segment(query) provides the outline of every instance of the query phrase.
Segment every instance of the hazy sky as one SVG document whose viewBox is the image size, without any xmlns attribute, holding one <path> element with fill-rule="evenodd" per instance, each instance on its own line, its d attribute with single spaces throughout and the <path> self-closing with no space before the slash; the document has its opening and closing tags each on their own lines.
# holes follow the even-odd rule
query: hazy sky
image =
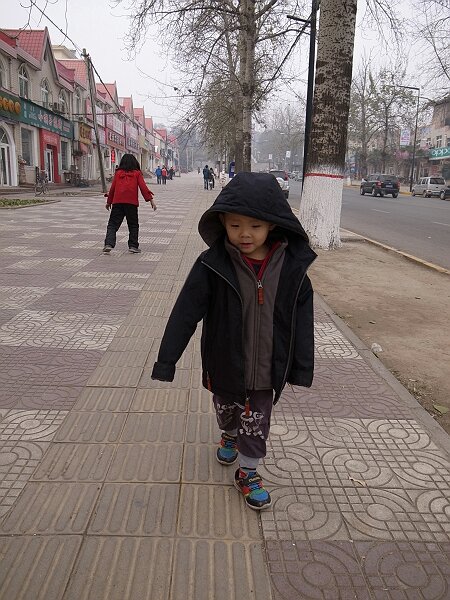
<svg viewBox="0 0 450 600">
<path fill-rule="evenodd" d="M 117 81 L 119 96 L 133 95 L 134 106 L 144 106 L 147 116 L 153 116 L 155 120 L 169 125 L 175 121 L 177 116 L 174 106 L 176 102 L 175 93 L 172 86 L 177 82 L 176 67 L 165 58 L 159 56 L 158 45 L 150 31 L 149 39 L 135 60 L 129 61 L 124 46 L 124 41 L 128 28 L 128 21 L 122 9 L 110 7 L 108 0 L 36 0 L 36 4 L 81 48 L 85 47 L 90 54 L 96 68 L 105 83 Z M 0 28 L 19 28 L 27 25 L 29 12 L 27 0 L 3 0 L 0 21 Z M 368 52 L 372 48 L 376 48 L 377 61 L 383 53 L 376 33 L 368 31 L 362 25 L 365 1 L 361 0 L 358 17 L 358 24 L 355 49 L 355 63 L 364 51 Z M 30 22 L 31 29 L 43 29 L 46 25 L 49 30 L 52 43 L 72 47 L 71 43 L 33 6 Z M 299 48 L 294 58 L 299 64 L 299 73 L 305 78 L 308 57 L 307 38 Z M 295 101 L 295 95 L 289 90 L 280 94 L 281 101 Z M 143 76 L 142 71 L 147 74 L 165 85 L 161 85 Z M 303 91 L 301 82 L 292 86 L 298 91 Z M 171 97 L 165 101 L 164 95 Z"/>
</svg>

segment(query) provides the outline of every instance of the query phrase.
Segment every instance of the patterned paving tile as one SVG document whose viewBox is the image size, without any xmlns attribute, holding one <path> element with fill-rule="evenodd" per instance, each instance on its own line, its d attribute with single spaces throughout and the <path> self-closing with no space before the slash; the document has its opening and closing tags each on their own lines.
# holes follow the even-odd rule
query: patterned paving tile
<svg viewBox="0 0 450 600">
<path fill-rule="evenodd" d="M 87 349 L 106 350 L 120 325 L 123 318 L 117 315 L 70 313 L 51 311 L 36 311 L 28 310 L 21 313 L 0 328 L 0 344 L 5 344 L 15 346 L 43 347 L 73 349 Z"/>
<path fill-rule="evenodd" d="M 48 293 L 52 289 L 45 287 L 16 287 L 0 286 L 0 309 L 12 309 L 25 308 L 41 297 Z"/>
<path fill-rule="evenodd" d="M 398 600 L 407 600 L 414 598 L 432 600 L 440 600 L 450 597 L 450 549 L 449 544 L 395 542 L 378 543 L 368 542 L 356 542 L 354 546 L 356 555 L 362 565 L 363 571 L 375 599 Z"/>
<path fill-rule="evenodd" d="M 54 437 L 56 432 L 67 415 L 67 411 L 49 410 L 10 410 L 0 423 L 0 441 L 34 441 L 38 442 L 51 441 Z"/>
<path fill-rule="evenodd" d="M 294 544 L 287 542 L 267 541 L 266 553 L 272 582 L 275 600 L 333 600 L 354 598 L 360 600 L 373 600 L 366 581 L 354 553 L 353 545 L 349 542 L 298 542 Z"/>
<path fill-rule="evenodd" d="M 86 482 L 100 482 L 105 480 L 108 469 L 110 465 L 116 448 L 114 444 L 88 444 L 59 443 L 51 445 L 45 456 L 34 471 L 32 478 L 35 481 L 63 481 Z"/>
<path fill-rule="evenodd" d="M 336 327 L 333 323 L 321 322 L 315 322 L 315 352 L 319 358 L 362 359 L 354 347 Z"/>
<path fill-rule="evenodd" d="M 19 440 L 13 440 L 5 441 L 1 441 L 0 466 L 0 517 L 6 514 L 15 502 L 36 467 L 37 467 L 50 444 L 47 442 L 39 442 Z"/>
</svg>

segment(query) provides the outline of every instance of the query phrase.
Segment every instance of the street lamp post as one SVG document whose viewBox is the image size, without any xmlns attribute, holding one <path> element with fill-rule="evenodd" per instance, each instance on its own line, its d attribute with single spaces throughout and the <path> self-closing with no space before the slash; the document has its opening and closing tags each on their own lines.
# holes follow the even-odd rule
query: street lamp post
<svg viewBox="0 0 450 600">
<path fill-rule="evenodd" d="M 420 92 L 420 88 L 412 86 L 397 85 L 397 87 L 418 91 L 417 98 L 415 124 L 414 137 L 413 142 L 412 161 L 410 177 L 410 185 L 409 190 L 412 191 L 414 175 L 415 165 L 416 146 L 417 138 L 418 119 L 419 109 Z"/>
</svg>

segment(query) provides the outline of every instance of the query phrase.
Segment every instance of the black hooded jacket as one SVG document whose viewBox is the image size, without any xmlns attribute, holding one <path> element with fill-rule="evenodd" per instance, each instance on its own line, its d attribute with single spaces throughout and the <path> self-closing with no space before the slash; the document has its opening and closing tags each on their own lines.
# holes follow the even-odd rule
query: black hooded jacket
<svg viewBox="0 0 450 600">
<path fill-rule="evenodd" d="M 275 177 L 269 173 L 238 173 L 224 188 L 211 206 L 201 217 L 198 228 L 201 236 L 210 248 L 198 257 L 182 289 L 169 318 L 152 375 L 153 380 L 173 381 L 176 366 L 199 322 L 203 320 L 201 349 L 203 385 L 214 393 L 240 403 L 244 402 L 247 394 L 244 369 L 242 300 L 235 268 L 224 244 L 226 233 L 220 219 L 221 213 L 235 213 L 276 224 L 272 234 L 287 241 L 274 307 L 273 324 L 272 383 L 277 401 L 286 382 L 308 387 L 312 384 L 314 361 L 313 293 L 307 270 L 316 257 L 308 243 L 308 238 L 300 223 L 293 213 Z"/>
</svg>

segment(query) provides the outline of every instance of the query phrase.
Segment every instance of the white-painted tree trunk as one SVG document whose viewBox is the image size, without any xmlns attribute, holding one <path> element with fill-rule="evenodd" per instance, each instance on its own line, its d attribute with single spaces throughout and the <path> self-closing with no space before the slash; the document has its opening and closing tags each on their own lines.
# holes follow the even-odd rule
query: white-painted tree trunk
<svg viewBox="0 0 450 600">
<path fill-rule="evenodd" d="M 339 232 L 345 161 L 348 115 L 349 110 L 357 0 L 321 0 L 311 136 L 305 173 L 305 179 L 299 214 L 300 220 L 309 236 L 312 246 L 327 249 L 337 248 L 341 245 Z"/>
<path fill-rule="evenodd" d="M 343 177 L 334 173 L 331 167 L 329 173 L 325 173 L 327 167 L 317 165 L 317 171 L 309 173 L 305 179 L 300 210 L 300 220 L 309 236 L 311 247 L 328 249 L 341 247 L 340 234 L 340 218 L 342 202 Z"/>
</svg>

